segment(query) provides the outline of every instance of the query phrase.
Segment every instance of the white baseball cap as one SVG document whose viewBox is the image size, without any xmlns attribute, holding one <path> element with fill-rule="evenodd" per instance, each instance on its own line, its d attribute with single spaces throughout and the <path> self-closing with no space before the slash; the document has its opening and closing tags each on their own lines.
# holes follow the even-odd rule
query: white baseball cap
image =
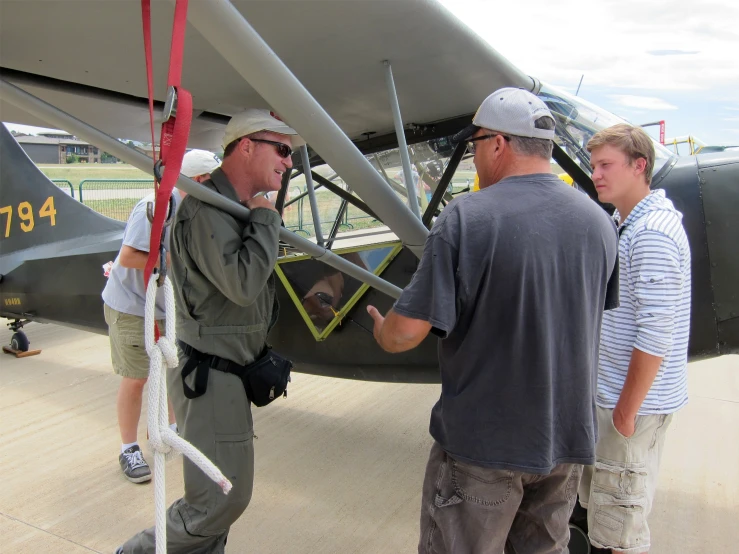
<svg viewBox="0 0 739 554">
<path fill-rule="evenodd" d="M 457 142 L 467 140 L 480 128 L 484 128 L 516 136 L 552 140 L 556 137 L 554 129 L 540 129 L 535 127 L 535 121 L 542 117 L 549 117 L 554 121 L 552 114 L 544 102 L 532 93 L 522 89 L 508 87 L 497 90 L 487 97 L 482 103 L 474 116 L 472 124 L 455 135 L 452 139 Z"/>
<path fill-rule="evenodd" d="M 221 165 L 221 161 L 216 155 L 209 151 L 193 149 L 189 151 L 184 155 L 180 173 L 191 178 L 210 173 Z"/>
<path fill-rule="evenodd" d="M 295 130 L 279 119 L 275 113 L 267 110 L 259 109 L 249 109 L 232 117 L 226 127 L 222 145 L 225 150 L 230 143 L 239 138 L 261 131 L 267 131 L 290 136 L 293 149 L 306 144 L 306 143 L 298 134 Z"/>
</svg>

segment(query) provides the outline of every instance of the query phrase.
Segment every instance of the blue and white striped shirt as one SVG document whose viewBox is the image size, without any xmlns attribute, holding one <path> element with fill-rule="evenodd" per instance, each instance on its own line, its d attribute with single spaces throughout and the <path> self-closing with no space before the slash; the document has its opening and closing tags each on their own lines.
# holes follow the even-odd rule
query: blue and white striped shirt
<svg viewBox="0 0 739 554">
<path fill-rule="evenodd" d="M 652 192 L 637 205 L 619 228 L 620 308 L 604 312 L 601 334 L 597 391 L 597 405 L 614 409 L 623 388 L 634 348 L 664 358 L 650 390 L 639 410 L 638 414 L 666 414 L 674 412 L 687 403 L 687 354 L 689 335 L 691 296 L 691 259 L 688 241 L 681 222 L 682 215 L 665 196 L 663 189 Z M 614 215 L 617 222 L 621 219 L 617 211 Z"/>
</svg>

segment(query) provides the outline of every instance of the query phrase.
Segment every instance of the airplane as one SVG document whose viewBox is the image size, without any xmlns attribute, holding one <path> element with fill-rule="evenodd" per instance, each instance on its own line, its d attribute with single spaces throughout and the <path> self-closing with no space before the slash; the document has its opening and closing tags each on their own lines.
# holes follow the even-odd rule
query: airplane
<svg viewBox="0 0 739 554">
<path fill-rule="evenodd" d="M 521 72 L 436 1 L 356 2 L 210 0 L 190 3 L 182 82 L 194 95 L 194 112 L 188 147 L 217 150 L 228 118 L 248 107 L 274 109 L 309 142 L 308 165 L 297 152 L 276 203 L 282 211 L 290 179 L 311 174 L 315 183 L 384 225 L 360 236 L 340 232 L 341 210 L 325 240 L 308 240 L 284 229 L 277 268 L 280 317 L 268 340 L 304 373 L 364 380 L 421 383 L 438 383 L 437 339 L 429 337 L 417 349 L 401 354 L 386 354 L 372 339 L 372 321 L 364 308 L 371 303 L 384 313 L 413 275 L 429 228 L 451 196 L 448 186 L 466 154 L 464 144 L 454 144 L 450 137 L 470 123 L 475 110 L 488 94 L 503 86 L 521 87 L 542 97 L 555 117 L 557 138 L 553 158 L 578 188 L 597 202 L 585 144 L 594 133 L 623 119 Z M 112 137 L 146 141 L 150 134 L 139 3 L 66 0 L 42 4 L 27 0 L 3 0 L 0 22 L 0 120 L 7 122 L 64 129 L 124 161 L 152 173 L 152 160 Z M 105 334 L 101 294 L 106 280 L 101 266 L 117 256 L 125 224 L 102 216 L 60 190 L 36 168 L 4 126 L 0 126 L 0 315 L 10 320 L 15 350 L 28 350 L 29 342 L 21 327 L 30 321 L 54 323 Z M 691 246 L 693 287 L 689 357 L 694 360 L 739 352 L 739 259 L 734 250 L 739 231 L 739 152 L 723 152 L 680 158 L 657 142 L 653 187 L 662 188 L 681 213 Z M 154 1 L 152 10 L 153 36 L 155 83 L 164 83 L 173 4 Z M 415 214 L 417 194 L 389 178 L 386 171 L 405 163 L 403 143 L 414 151 L 413 163 L 424 167 L 421 177 L 433 193 L 423 213 Z M 242 218 L 247 214 L 242 206 L 208 195 L 203 188 L 181 175 L 177 186 Z M 344 188 L 312 170 L 326 164 L 349 186 Z M 160 113 L 168 96 L 162 86 L 155 87 L 155 109 Z M 573 551 L 587 552 L 587 540 Z"/>
<path fill-rule="evenodd" d="M 372 340 L 372 322 L 364 308 L 370 303 L 385 311 L 415 271 L 427 228 L 451 196 L 446 189 L 465 151 L 450 136 L 468 124 L 481 99 L 500 86 L 519 86 L 540 95 L 557 119 L 554 159 L 579 187 L 597 201 L 584 146 L 595 131 L 623 120 L 605 110 L 525 75 L 435 1 L 321 3 L 308 1 L 269 3 L 219 0 L 212 3 L 190 3 L 182 83 L 194 94 L 195 106 L 189 146 L 217 150 L 228 117 L 247 107 L 268 107 L 277 111 L 308 140 L 311 170 L 326 163 L 351 187 L 351 193 L 314 173 L 316 183 L 386 224 L 385 233 L 365 237 L 359 246 L 345 247 L 334 224 L 325 247 L 300 255 L 309 245 L 289 249 L 299 238 L 286 231 L 282 236 L 285 248 L 278 264 L 280 319 L 269 339 L 304 372 L 355 379 L 406 382 L 438 382 L 436 338 L 428 338 L 419 348 L 401 355 L 386 354 Z M 141 141 L 150 136 L 139 5 L 128 2 L 62 1 L 44 4 L 44 12 L 36 12 L 33 1 L 3 1 L 0 41 L 0 115 L 4 121 L 73 130 L 65 117 L 75 117 L 75 134 L 127 161 L 151 170 L 151 162 L 124 145 L 101 144 L 101 133 Z M 11 320 L 16 347 L 29 348 L 21 327 L 28 321 L 51 322 L 105 334 L 100 293 L 106 281 L 100 267 L 116 257 L 124 225 L 100 215 L 56 189 L 32 164 L 5 129 L 0 130 L 0 315 Z M 654 179 L 683 214 L 693 258 L 693 303 L 689 359 L 695 360 L 739 351 L 739 258 L 732 252 L 739 225 L 733 215 L 739 207 L 739 153 L 729 152 L 679 158 L 657 143 Z M 401 158 L 395 115 L 390 108 L 394 93 L 402 112 L 403 139 L 433 171 L 423 171 L 423 180 L 435 193 L 420 221 L 403 202 L 412 196 L 381 174 Z M 172 4 L 155 1 L 152 6 L 153 29 L 167 29 L 153 36 L 155 76 L 162 79 L 166 65 Z M 333 253 L 360 269 L 338 271 L 323 262 Z M 299 154 L 294 154 L 292 179 L 304 172 Z M 63 48 L 55 39 L 58 29 L 65 29 Z M 156 108 L 161 109 L 165 96 L 159 87 Z M 388 70 L 394 74 L 393 89 L 388 88 Z M 249 56 L 236 55 L 237 46 L 250 52 Z M 326 284 L 341 279 L 340 290 Z M 221 29 L 230 18 L 239 24 Z M 49 103 L 41 111 L 37 100 Z M 85 52 L 83 59 L 68 52 Z"/>
<path fill-rule="evenodd" d="M 729 151 L 739 151 L 739 146 L 735 145 L 708 145 L 698 138 L 689 134 L 688 136 L 677 137 L 666 139 L 664 144 L 679 155 L 679 145 L 686 144 L 688 145 L 688 154 L 693 155 L 720 152 Z"/>
</svg>

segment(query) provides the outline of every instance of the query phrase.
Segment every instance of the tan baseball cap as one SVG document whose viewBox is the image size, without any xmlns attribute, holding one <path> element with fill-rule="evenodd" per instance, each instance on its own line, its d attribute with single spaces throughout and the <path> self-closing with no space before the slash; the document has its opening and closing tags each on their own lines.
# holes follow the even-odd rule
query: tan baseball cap
<svg viewBox="0 0 739 554">
<path fill-rule="evenodd" d="M 221 165 L 221 161 L 216 155 L 209 151 L 193 149 L 187 152 L 183 158 L 181 169 L 181 174 L 191 178 L 210 173 Z"/>
<path fill-rule="evenodd" d="M 222 145 L 224 149 L 232 142 L 237 139 L 260 131 L 267 131 L 290 136 L 292 144 L 294 149 L 307 143 L 299 136 L 297 132 L 282 121 L 271 111 L 260 109 L 248 109 L 232 117 L 226 127 Z"/>
</svg>

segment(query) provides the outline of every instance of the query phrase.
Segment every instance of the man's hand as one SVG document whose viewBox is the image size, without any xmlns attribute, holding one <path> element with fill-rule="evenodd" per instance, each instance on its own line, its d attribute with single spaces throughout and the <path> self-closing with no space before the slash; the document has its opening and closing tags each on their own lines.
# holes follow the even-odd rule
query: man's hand
<svg viewBox="0 0 739 554">
<path fill-rule="evenodd" d="M 659 356 L 648 354 L 634 347 L 624 386 L 613 412 L 613 423 L 615 427 L 626 439 L 635 433 L 635 420 L 640 408 L 650 389 L 660 368 L 663 358 Z"/>
<path fill-rule="evenodd" d="M 627 438 L 631 437 L 635 431 L 635 415 L 627 415 L 617 408 L 613 412 L 613 425 L 620 434 Z"/>
<path fill-rule="evenodd" d="M 368 314 L 372 317 L 374 321 L 374 325 L 373 334 L 377 342 L 381 345 L 380 337 L 383 325 L 384 325 L 385 319 L 380 313 L 374 306 L 369 305 L 367 308 Z"/>
<path fill-rule="evenodd" d="M 251 210 L 259 208 L 265 208 L 277 212 L 277 210 L 274 204 L 264 196 L 257 196 L 250 199 L 245 202 L 246 206 Z"/>
</svg>

